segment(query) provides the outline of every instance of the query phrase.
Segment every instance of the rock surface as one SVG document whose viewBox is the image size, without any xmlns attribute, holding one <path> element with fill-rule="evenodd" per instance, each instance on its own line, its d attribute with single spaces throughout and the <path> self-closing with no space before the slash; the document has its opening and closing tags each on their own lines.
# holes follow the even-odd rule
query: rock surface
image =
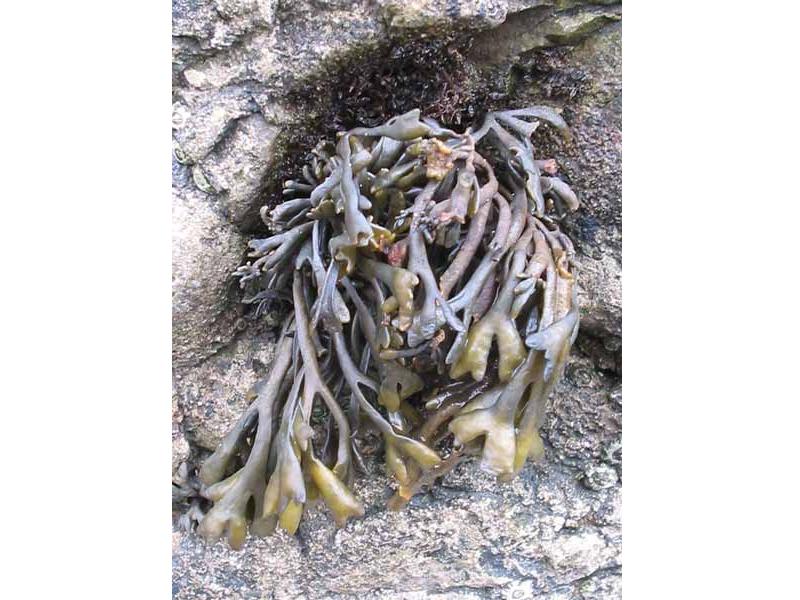
<svg viewBox="0 0 800 600">
<path fill-rule="evenodd" d="M 429 494 L 417 497 L 401 512 L 389 512 L 383 507 L 389 493 L 382 472 L 361 480 L 353 490 L 365 504 L 366 516 L 338 531 L 323 508 L 309 510 L 295 538 L 281 532 L 269 539 L 250 539 L 240 553 L 231 552 L 222 542 L 210 547 L 195 535 L 173 533 L 174 576 L 173 595 L 177 598 L 375 599 L 414 598 L 619 598 L 620 548 L 620 493 L 616 486 L 592 492 L 581 485 L 572 473 L 553 463 L 525 469 L 515 481 L 502 487 L 468 463 L 458 468 Z"/>
<path fill-rule="evenodd" d="M 430 493 L 416 497 L 404 511 L 392 514 L 383 505 L 391 490 L 380 465 L 355 488 L 367 508 L 366 516 L 337 531 L 322 509 L 313 509 L 295 539 L 281 534 L 265 540 L 250 540 L 239 554 L 176 529 L 173 534 L 173 597 L 184 599 L 261 598 L 471 598 L 608 599 L 621 597 L 620 525 L 621 429 L 621 8 L 616 2 L 509 0 L 299 0 L 173 0 L 173 472 L 213 448 L 246 404 L 245 393 L 270 367 L 274 334 L 269 317 L 256 320 L 239 305 L 240 294 L 229 274 L 243 261 L 248 236 L 257 230 L 256 208 L 279 197 L 277 184 L 289 175 L 318 138 L 359 121 L 372 125 L 398 111 L 417 107 L 452 124 L 468 123 L 480 110 L 540 103 L 561 107 L 574 135 L 568 144 L 544 132 L 534 140 L 542 155 L 557 158 L 561 173 L 581 197 L 583 207 L 563 224 L 579 250 L 582 326 L 566 375 L 555 393 L 543 433 L 548 453 L 542 464 L 527 466 L 516 481 L 500 486 L 470 463 L 461 465 Z"/>
</svg>

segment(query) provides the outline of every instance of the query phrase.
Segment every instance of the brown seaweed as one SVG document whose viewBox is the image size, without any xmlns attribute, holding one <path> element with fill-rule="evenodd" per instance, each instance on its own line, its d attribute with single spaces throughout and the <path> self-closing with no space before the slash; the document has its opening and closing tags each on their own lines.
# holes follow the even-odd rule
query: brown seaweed
<svg viewBox="0 0 800 600">
<path fill-rule="evenodd" d="M 286 321 L 269 376 L 259 384 L 252 403 L 199 469 L 200 493 L 212 505 L 204 514 L 196 500 L 186 522 L 199 521 L 198 531 L 212 541 L 225 536 L 232 548 L 241 548 L 248 534 L 267 535 L 279 527 L 294 534 L 308 507 L 321 500 L 339 527 L 365 511 L 352 487 L 356 469 L 365 470 L 354 437 L 367 427 L 383 439 L 386 470 L 397 486 L 389 508 L 398 509 L 471 455 L 480 456 L 480 465 L 503 481 L 517 474 L 527 460 L 541 458 L 545 448 L 540 433 L 548 397 L 563 373 L 579 323 L 573 247 L 556 223 L 562 215 L 579 207 L 577 195 L 556 174 L 556 162 L 534 158 L 531 137 L 542 122 L 569 136 L 567 125 L 557 112 L 544 106 L 486 114 L 483 122 L 460 135 L 413 110 L 376 127 L 353 129 L 340 135 L 336 144 L 321 141 L 301 177 L 285 182 L 282 202 L 260 213 L 274 235 L 249 241 L 249 261 L 234 273 L 252 303 L 278 295 L 291 298 L 294 313 Z M 494 145 L 495 153 L 480 153 L 486 143 Z M 323 424 L 311 419 L 321 409 Z"/>
</svg>

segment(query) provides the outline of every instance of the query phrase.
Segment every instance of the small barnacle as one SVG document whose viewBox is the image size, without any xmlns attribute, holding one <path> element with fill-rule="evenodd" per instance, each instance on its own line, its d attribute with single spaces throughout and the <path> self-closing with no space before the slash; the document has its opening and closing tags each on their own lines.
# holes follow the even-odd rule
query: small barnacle
<svg viewBox="0 0 800 600">
<path fill-rule="evenodd" d="M 195 164 L 192 168 L 192 178 L 196 186 L 202 191 L 209 194 L 215 194 L 217 191 L 209 181 L 199 165 Z"/>
<path fill-rule="evenodd" d="M 273 235 L 250 240 L 247 261 L 234 272 L 258 316 L 270 300 L 290 299 L 294 311 L 286 321 L 269 377 L 257 387 L 251 404 L 199 470 L 201 500 L 185 496 L 192 508 L 184 521 L 210 540 L 226 537 L 232 548 L 240 548 L 248 535 L 269 535 L 278 527 L 295 534 L 306 510 L 321 499 L 339 527 L 364 514 L 364 507 L 351 487 L 356 469 L 365 470 L 358 435 L 369 426 L 383 440 L 386 471 L 398 487 L 387 505 L 396 510 L 469 456 L 479 455 L 482 467 L 505 481 L 518 473 L 526 461 L 539 459 L 545 450 L 539 433 L 549 396 L 563 372 L 577 332 L 579 317 L 574 247 L 557 225 L 562 213 L 579 208 L 577 195 L 556 176 L 556 161 L 535 159 L 531 137 L 542 122 L 568 133 L 561 115 L 546 107 L 489 113 L 482 124 L 459 134 L 412 110 L 375 127 L 358 127 L 317 145 L 298 176 L 285 182 L 281 203 L 259 212 Z M 499 153 L 482 153 L 485 142 L 495 145 Z M 197 184 L 214 191 L 203 178 Z M 544 215 L 552 204 L 556 214 Z"/>
<path fill-rule="evenodd" d="M 187 165 L 191 165 L 193 162 L 189 155 L 183 150 L 177 142 L 173 142 L 173 154 L 175 158 L 180 164 Z"/>
</svg>

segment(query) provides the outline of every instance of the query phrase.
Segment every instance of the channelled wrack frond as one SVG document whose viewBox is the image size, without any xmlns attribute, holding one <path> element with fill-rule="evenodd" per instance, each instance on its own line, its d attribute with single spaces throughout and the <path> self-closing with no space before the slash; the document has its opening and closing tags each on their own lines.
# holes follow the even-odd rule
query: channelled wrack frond
<svg viewBox="0 0 800 600">
<path fill-rule="evenodd" d="M 580 207 L 576 194 L 558 177 L 556 160 L 535 158 L 531 136 L 542 123 L 570 135 L 561 114 L 545 106 L 492 113 L 462 134 L 451 131 L 413 110 L 374 128 L 357 128 L 340 134 L 335 143 L 321 141 L 299 179 L 286 181 L 283 202 L 260 213 L 273 235 L 249 241 L 248 261 L 234 273 L 252 304 L 276 297 L 292 300 L 293 312 L 286 320 L 269 376 L 255 387 L 252 403 L 200 468 L 201 493 L 210 507 L 198 517 L 198 502 L 192 505 L 200 533 L 212 540 L 225 536 L 232 548 L 240 548 L 248 535 L 268 535 L 279 527 L 294 534 L 309 506 L 322 502 L 339 526 L 365 513 L 352 484 L 363 462 L 356 439 L 368 429 L 383 440 L 386 469 L 398 487 L 388 506 L 398 509 L 469 455 L 479 455 L 481 467 L 505 481 L 519 472 L 527 460 L 541 458 L 545 449 L 540 434 L 548 398 L 563 372 L 579 324 L 574 247 L 557 225 L 562 216 Z M 494 152 L 480 154 L 490 144 Z"/>
</svg>

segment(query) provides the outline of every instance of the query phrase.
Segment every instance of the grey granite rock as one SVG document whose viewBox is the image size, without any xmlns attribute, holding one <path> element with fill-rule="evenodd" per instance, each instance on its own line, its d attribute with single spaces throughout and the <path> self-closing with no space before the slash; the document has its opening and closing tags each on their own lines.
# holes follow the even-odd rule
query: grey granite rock
<svg viewBox="0 0 800 600">
<path fill-rule="evenodd" d="M 209 546 L 192 534 L 173 533 L 174 597 L 179 599 L 214 598 L 339 599 L 376 598 L 535 598 L 541 597 L 596 598 L 585 584 L 592 581 L 596 589 L 617 588 L 620 575 L 620 531 L 619 487 L 590 493 L 569 473 L 556 465 L 527 466 L 514 482 L 499 486 L 493 479 L 466 463 L 444 478 L 443 483 L 427 495 L 417 496 L 402 512 L 388 512 L 383 505 L 389 492 L 381 472 L 359 481 L 354 489 L 366 506 L 366 516 L 338 530 L 320 507 L 309 510 L 295 538 L 281 532 L 268 539 L 250 539 L 239 554 L 221 543 Z"/>
<path fill-rule="evenodd" d="M 175 369 L 173 380 L 173 403 L 180 407 L 183 433 L 197 449 L 213 450 L 230 427 L 248 405 L 246 394 L 256 382 L 266 376 L 273 357 L 275 334 L 264 323 L 236 336 L 233 340 L 218 351 L 190 369 L 180 368 Z"/>
<path fill-rule="evenodd" d="M 337 531 L 321 507 L 312 509 L 294 539 L 282 534 L 263 540 L 249 540 L 239 554 L 176 528 L 173 534 L 173 597 L 182 599 L 283 598 L 385 599 L 518 598 L 601 600 L 621 597 L 620 526 L 621 430 L 621 9 L 614 1 L 542 0 L 294 0 L 173 0 L 173 471 L 181 481 L 188 467 L 213 448 L 245 405 L 247 390 L 269 370 L 277 313 L 255 322 L 239 303 L 241 293 L 229 275 L 243 260 L 249 235 L 259 226 L 253 211 L 278 197 L 277 184 L 316 139 L 357 118 L 378 119 L 386 108 L 434 110 L 454 101 L 466 120 L 483 108 L 516 107 L 535 102 L 559 106 L 574 133 L 570 143 L 544 132 L 535 142 L 542 155 L 557 158 L 561 173 L 581 196 L 582 209 L 563 223 L 579 250 L 582 326 L 566 375 L 555 392 L 543 433 L 548 451 L 542 464 L 527 466 L 516 481 L 500 486 L 471 463 L 462 464 L 431 492 L 417 497 L 399 514 L 384 507 L 391 490 L 379 461 L 370 462 L 372 473 L 356 483 L 368 514 Z M 426 82 L 431 65 L 451 65 L 446 80 Z"/>
<path fill-rule="evenodd" d="M 193 181 L 189 168 L 175 162 L 173 166 L 172 246 L 173 280 L 173 363 L 178 368 L 196 363 L 212 354 L 230 341 L 240 309 L 230 292 L 231 279 L 230 274 L 241 262 L 247 239 L 223 216 L 211 197 L 199 189 Z"/>
</svg>

